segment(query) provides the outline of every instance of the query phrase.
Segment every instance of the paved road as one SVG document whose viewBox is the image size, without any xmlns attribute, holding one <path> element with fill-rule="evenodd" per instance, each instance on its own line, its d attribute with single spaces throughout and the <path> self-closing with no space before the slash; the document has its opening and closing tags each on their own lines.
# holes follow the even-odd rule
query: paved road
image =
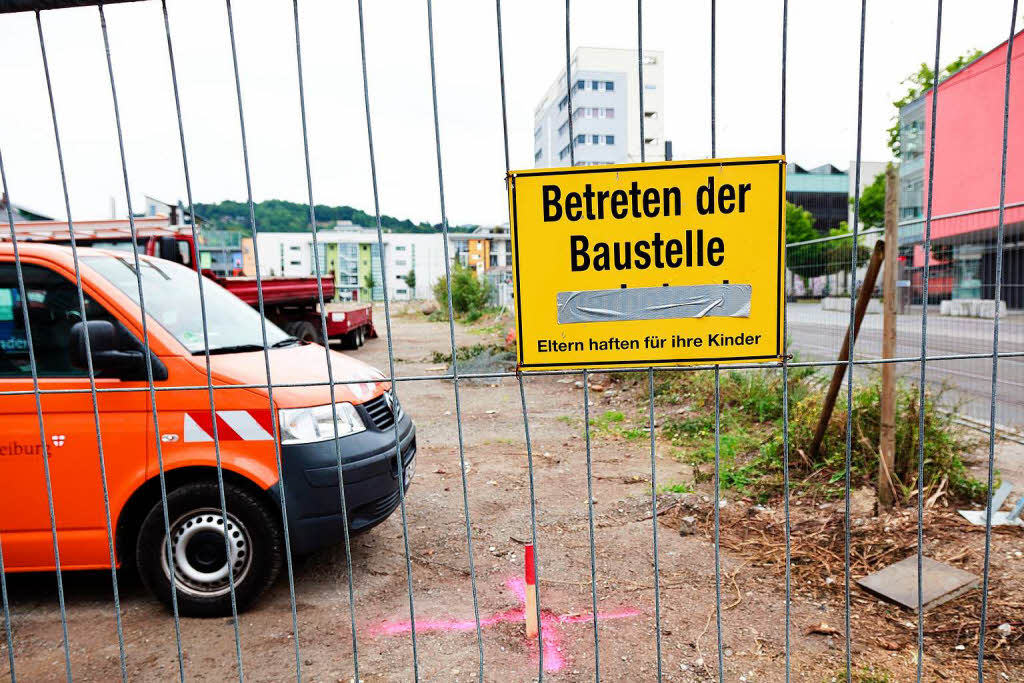
<svg viewBox="0 0 1024 683">
<path fill-rule="evenodd" d="M 818 304 L 788 304 L 790 348 L 803 360 L 835 360 L 848 324 L 848 312 L 823 311 Z M 960 411 L 967 416 L 985 421 L 989 420 L 992 361 L 988 358 L 933 361 L 927 362 L 927 377 L 930 384 L 950 387 L 949 399 L 962 402 Z M 981 353 L 992 353 L 993 321 L 987 320 L 938 316 L 938 309 L 930 306 L 928 315 L 927 356 Z M 1024 429 L 1024 357 L 1000 358 L 999 365 L 996 416 L 998 424 Z M 920 357 L 921 307 L 913 307 L 897 318 L 896 357 Z M 881 353 L 882 315 L 866 314 L 855 348 L 856 359 L 880 358 Z M 1012 313 L 1000 321 L 999 352 L 1024 352 L 1024 314 Z M 897 363 L 897 375 L 916 383 L 920 371 L 918 362 Z M 867 373 L 865 366 L 858 366 L 856 372 Z"/>
</svg>

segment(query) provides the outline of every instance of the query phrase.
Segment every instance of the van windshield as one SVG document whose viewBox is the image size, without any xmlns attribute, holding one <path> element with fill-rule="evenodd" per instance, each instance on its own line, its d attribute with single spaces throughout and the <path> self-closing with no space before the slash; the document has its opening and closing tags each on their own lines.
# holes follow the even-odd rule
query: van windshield
<svg viewBox="0 0 1024 683">
<path fill-rule="evenodd" d="M 169 261 L 140 258 L 141 279 L 145 301 L 145 311 L 193 354 L 201 354 L 205 351 L 198 281 L 195 271 Z M 269 321 L 263 321 L 257 311 L 211 280 L 203 278 L 203 297 L 205 301 L 210 353 L 226 353 L 259 350 L 264 348 L 262 327 L 265 323 L 267 344 L 272 347 L 283 345 L 291 337 Z M 137 304 L 139 300 L 139 287 L 133 258 L 104 255 L 82 256 L 84 262 Z"/>
</svg>

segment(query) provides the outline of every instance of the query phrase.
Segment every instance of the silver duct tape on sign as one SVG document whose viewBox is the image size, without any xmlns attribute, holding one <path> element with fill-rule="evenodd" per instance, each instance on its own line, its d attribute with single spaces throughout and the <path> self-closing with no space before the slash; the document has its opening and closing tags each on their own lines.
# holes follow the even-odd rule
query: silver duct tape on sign
<svg viewBox="0 0 1024 683">
<path fill-rule="evenodd" d="M 711 284 L 699 285 L 671 286 L 559 292 L 557 296 L 558 324 L 594 322 L 714 317 L 749 317 L 752 288 L 750 284 Z"/>
</svg>

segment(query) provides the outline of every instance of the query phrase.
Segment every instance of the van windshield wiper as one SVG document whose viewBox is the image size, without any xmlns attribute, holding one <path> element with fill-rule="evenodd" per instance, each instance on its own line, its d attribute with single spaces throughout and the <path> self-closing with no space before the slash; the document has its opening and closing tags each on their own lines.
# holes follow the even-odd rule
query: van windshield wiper
<svg viewBox="0 0 1024 683">
<path fill-rule="evenodd" d="M 208 351 L 212 355 L 258 351 L 264 350 L 264 346 L 260 344 L 242 344 L 238 345 L 234 345 L 212 348 Z M 206 352 L 203 350 L 193 351 L 193 355 L 200 355 Z"/>
<path fill-rule="evenodd" d="M 301 343 L 301 340 L 296 337 L 288 337 L 270 345 L 270 348 L 280 348 L 296 344 Z"/>
</svg>

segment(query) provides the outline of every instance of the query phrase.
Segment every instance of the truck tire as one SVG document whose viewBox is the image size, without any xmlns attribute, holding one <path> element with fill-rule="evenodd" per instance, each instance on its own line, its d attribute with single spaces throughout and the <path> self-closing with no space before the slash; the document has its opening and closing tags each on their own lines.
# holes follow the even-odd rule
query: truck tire
<svg viewBox="0 0 1024 683">
<path fill-rule="evenodd" d="M 359 328 L 355 328 L 342 336 L 342 348 L 348 350 L 354 350 L 359 348 L 360 344 Z"/>
<path fill-rule="evenodd" d="M 303 341 L 323 344 L 321 329 L 309 321 L 301 320 L 289 322 L 285 329 L 290 335 Z"/>
<path fill-rule="evenodd" d="M 231 554 L 226 555 L 218 484 L 214 482 L 196 482 L 179 487 L 166 495 L 172 542 L 171 549 L 176 577 L 176 596 L 179 613 L 191 617 L 209 617 L 228 616 L 232 613 L 228 561 L 232 561 L 236 603 L 239 611 L 246 609 L 276 580 L 284 561 L 285 545 L 279 517 L 270 505 L 249 491 L 229 483 L 224 484 Z M 156 501 L 141 525 L 136 548 L 136 563 L 142 582 L 156 597 L 169 606 L 172 602 L 162 501 Z"/>
<path fill-rule="evenodd" d="M 365 327 L 359 327 L 357 331 L 357 347 L 362 347 L 365 342 Z"/>
</svg>

